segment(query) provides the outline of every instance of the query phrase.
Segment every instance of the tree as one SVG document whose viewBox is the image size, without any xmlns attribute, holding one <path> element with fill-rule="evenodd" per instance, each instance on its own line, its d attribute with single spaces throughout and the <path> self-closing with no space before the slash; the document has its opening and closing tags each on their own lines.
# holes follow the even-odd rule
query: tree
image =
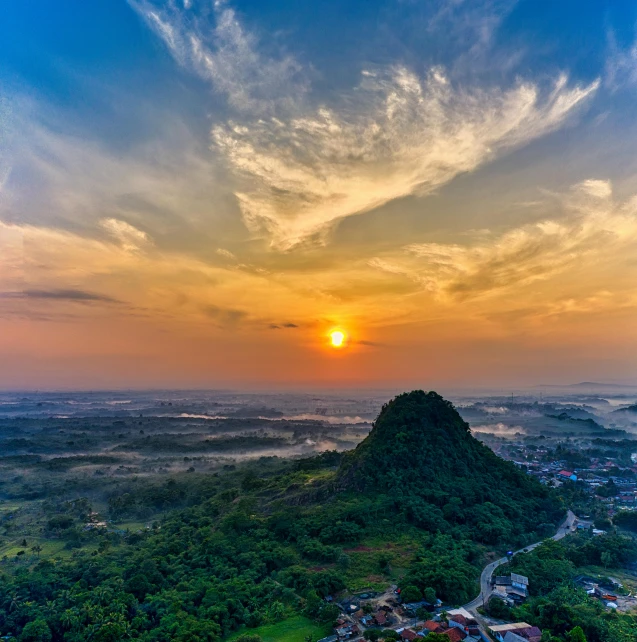
<svg viewBox="0 0 637 642">
<path fill-rule="evenodd" d="M 37 554 L 38 557 L 40 557 L 40 554 L 43 549 L 41 545 L 37 544 L 31 547 L 31 551 Z"/>
<path fill-rule="evenodd" d="M 420 590 L 417 586 L 412 585 L 408 585 L 403 588 L 401 592 L 401 599 L 403 603 L 419 602 L 422 598 L 422 594 Z"/>
<path fill-rule="evenodd" d="M 612 564 L 612 554 L 608 551 L 603 551 L 601 554 L 601 561 L 604 568 L 609 568 Z"/>
<path fill-rule="evenodd" d="M 377 642 L 380 638 L 380 633 L 381 632 L 376 629 L 369 629 L 364 632 L 363 637 L 367 640 L 371 642 Z"/>
<path fill-rule="evenodd" d="M 489 599 L 487 610 L 489 615 L 495 618 L 500 619 L 507 619 L 510 614 L 510 610 L 506 604 L 503 600 L 497 597 L 491 597 L 490 601 Z"/>
<path fill-rule="evenodd" d="M 285 607 L 283 603 L 277 600 L 278 601 L 274 601 L 268 610 L 268 619 L 273 622 L 279 622 L 285 618 Z"/>
<path fill-rule="evenodd" d="M 449 642 L 449 638 L 450 639 L 447 635 L 438 633 L 430 632 L 424 639 L 428 642 Z"/>
<path fill-rule="evenodd" d="M 346 572 L 349 568 L 351 564 L 351 559 L 348 555 L 343 553 L 338 559 L 338 563 L 339 567 L 342 572 Z"/>
<path fill-rule="evenodd" d="M 52 633 L 46 621 L 43 618 L 39 618 L 26 624 L 19 638 L 20 642 L 50 642 L 52 639 Z"/>
<path fill-rule="evenodd" d="M 585 635 L 582 628 L 579 626 L 575 626 L 568 634 L 568 642 L 587 642 Z"/>
<path fill-rule="evenodd" d="M 424 597 L 426 601 L 430 604 L 434 605 L 435 604 L 437 599 L 435 590 L 431 587 L 426 587 L 424 591 Z"/>
<path fill-rule="evenodd" d="M 429 613 L 425 607 L 421 606 L 416 609 L 415 615 L 416 614 L 417 619 L 424 620 L 429 619 Z"/>
<path fill-rule="evenodd" d="M 235 637 L 235 642 L 263 642 L 262 637 L 257 634 L 243 634 L 236 638 Z"/>
</svg>

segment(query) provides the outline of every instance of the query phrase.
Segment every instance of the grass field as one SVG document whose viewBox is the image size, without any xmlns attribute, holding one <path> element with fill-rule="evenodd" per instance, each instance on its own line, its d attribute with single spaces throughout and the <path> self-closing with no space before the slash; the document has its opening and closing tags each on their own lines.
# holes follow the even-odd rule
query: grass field
<svg viewBox="0 0 637 642">
<path fill-rule="evenodd" d="M 63 541 L 55 540 L 47 540 L 43 538 L 39 538 L 27 537 L 28 546 L 24 547 L 20 544 L 19 538 L 0 547 L 0 557 L 6 556 L 11 559 L 15 557 L 18 552 L 22 550 L 26 551 L 27 558 L 33 561 L 54 557 L 59 558 L 70 558 L 72 554 L 72 550 L 66 549 Z M 38 543 L 42 548 L 38 557 L 31 551 L 31 547 Z M 85 547 L 85 551 L 96 547 Z"/>
<path fill-rule="evenodd" d="M 310 620 L 302 616 L 295 616 L 277 624 L 265 625 L 257 628 L 240 631 L 232 635 L 228 640 L 233 640 L 243 633 L 258 634 L 263 640 L 263 642 L 304 642 L 307 636 L 311 634 L 313 642 L 325 637 L 331 633 L 331 627 L 328 625 L 317 625 Z"/>
</svg>

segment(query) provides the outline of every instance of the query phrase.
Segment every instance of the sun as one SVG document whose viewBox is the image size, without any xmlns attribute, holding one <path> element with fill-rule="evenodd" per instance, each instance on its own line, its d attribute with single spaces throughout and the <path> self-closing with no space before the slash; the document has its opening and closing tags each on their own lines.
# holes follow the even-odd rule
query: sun
<svg viewBox="0 0 637 642">
<path fill-rule="evenodd" d="M 330 340 L 332 347 L 339 348 L 343 347 L 345 345 L 346 337 L 345 333 L 341 330 L 334 330 L 330 332 Z"/>
</svg>

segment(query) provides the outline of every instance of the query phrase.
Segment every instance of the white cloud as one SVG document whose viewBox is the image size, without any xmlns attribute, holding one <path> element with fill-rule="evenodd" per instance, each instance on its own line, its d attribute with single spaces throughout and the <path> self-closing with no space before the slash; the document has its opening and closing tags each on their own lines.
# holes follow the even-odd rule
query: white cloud
<svg viewBox="0 0 637 642">
<path fill-rule="evenodd" d="M 378 258 L 369 263 L 377 269 L 410 277 L 442 299 L 474 297 L 520 290 L 527 285 L 569 273 L 577 274 L 576 283 L 585 284 L 602 269 L 615 270 L 637 251 L 637 197 L 621 203 L 613 200 L 611 183 L 599 180 L 588 180 L 577 185 L 562 198 L 564 211 L 563 216 L 523 226 L 470 245 L 422 243 L 405 246 L 403 254 Z M 630 279 L 630 270 L 622 270 L 624 276 Z"/>
<path fill-rule="evenodd" d="M 620 47 L 612 30 L 609 30 L 608 35 L 609 52 L 606 64 L 606 72 L 605 83 L 612 89 L 617 89 L 620 85 L 627 84 L 634 85 L 637 81 L 637 39 L 629 46 L 625 48 Z"/>
<path fill-rule="evenodd" d="M 0 195 L 2 193 L 11 171 L 10 153 L 11 143 L 11 131 L 9 113 L 10 113 L 7 99 L 0 95 Z"/>
<path fill-rule="evenodd" d="M 427 194 L 447 183 L 460 173 L 472 171 L 507 150 L 528 142 L 560 127 L 578 106 L 597 90 L 597 84 L 569 87 L 565 77 L 560 78 L 546 95 L 534 84 L 522 83 L 508 90 L 467 90 L 453 86 L 440 68 L 432 69 L 424 79 L 402 66 L 366 75 L 343 109 L 320 108 L 303 116 L 289 119 L 263 119 L 239 126 L 235 122 L 213 128 L 213 140 L 242 179 L 244 188 L 237 194 L 246 223 L 252 231 L 265 233 L 276 248 L 287 249 L 316 236 L 323 238 L 333 224 L 342 218 L 368 211 L 394 199 L 417 193 Z"/>
<path fill-rule="evenodd" d="M 524 144 L 562 126 L 575 109 L 596 91 L 598 82 L 585 86 L 569 85 L 566 76 L 560 76 L 548 91 L 528 81 L 506 88 L 468 88 L 452 83 L 442 68 L 434 67 L 422 77 L 405 66 L 363 71 L 360 85 L 329 105 L 310 107 L 306 97 L 307 88 L 300 65 L 291 57 L 272 58 L 263 54 L 258 39 L 242 26 L 232 8 L 216 4 L 214 29 L 206 33 L 204 21 L 186 15 L 171 4 L 160 10 L 146 0 L 130 0 L 182 63 L 189 66 L 228 96 L 229 103 L 238 110 L 236 118 L 212 128 L 212 140 L 240 181 L 236 194 L 246 225 L 254 234 L 266 237 L 274 248 L 286 250 L 311 239 L 324 241 L 332 226 L 343 218 L 368 211 L 392 200 L 416 193 L 426 195 L 464 172 L 470 172 L 509 149 Z M 479 36 L 488 40 L 499 19 L 509 9 L 511 2 L 488 2 L 481 6 L 488 18 Z"/>
<path fill-rule="evenodd" d="M 101 226 L 121 244 L 122 248 L 128 251 L 133 251 L 138 250 L 150 242 L 148 235 L 144 232 L 124 221 L 113 218 L 106 218 L 101 221 Z"/>
<path fill-rule="evenodd" d="M 129 0 L 130 4 L 142 15 L 149 25 L 164 41 L 180 64 L 190 67 L 202 77 L 212 82 L 217 91 L 226 95 L 231 106 L 243 112 L 266 114 L 277 108 L 294 107 L 306 92 L 307 86 L 300 73 L 302 67 L 290 56 L 282 55 L 277 58 L 265 56 L 260 53 L 258 39 L 241 25 L 234 10 L 219 2 L 214 3 L 215 24 L 213 28 L 205 19 L 189 13 L 185 15 L 172 3 L 159 8 L 150 0 Z"/>
<path fill-rule="evenodd" d="M 222 248 L 218 248 L 216 251 L 217 254 L 227 259 L 232 260 L 236 260 L 236 256 L 231 252 L 227 250 Z"/>
</svg>

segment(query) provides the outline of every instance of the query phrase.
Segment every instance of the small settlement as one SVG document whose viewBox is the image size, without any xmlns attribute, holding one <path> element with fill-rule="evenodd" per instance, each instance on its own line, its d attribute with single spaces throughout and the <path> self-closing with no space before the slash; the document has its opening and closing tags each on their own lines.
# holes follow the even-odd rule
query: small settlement
<svg viewBox="0 0 637 642">
<path fill-rule="evenodd" d="M 340 642 L 346 640 L 360 640 L 367 629 L 385 630 L 390 629 L 396 632 L 399 640 L 422 640 L 431 632 L 443 634 L 449 638 L 449 642 L 475 642 L 486 639 L 481 633 L 479 624 L 473 615 L 463 608 L 445 610 L 440 602 L 434 605 L 424 601 L 412 603 L 400 603 L 398 590 L 379 595 L 369 593 L 347 599 L 339 603 L 342 613 L 335 625 L 333 634 L 318 642 Z"/>
</svg>

